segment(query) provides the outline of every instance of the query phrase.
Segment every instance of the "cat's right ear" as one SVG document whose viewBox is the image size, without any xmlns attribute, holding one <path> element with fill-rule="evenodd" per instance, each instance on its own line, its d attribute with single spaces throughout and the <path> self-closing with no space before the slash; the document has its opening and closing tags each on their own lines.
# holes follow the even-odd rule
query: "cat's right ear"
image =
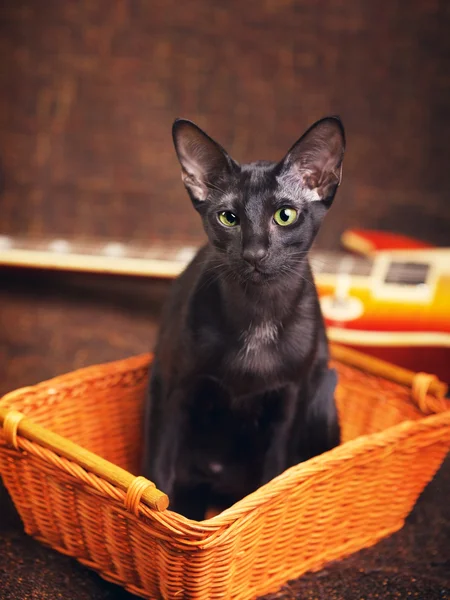
<svg viewBox="0 0 450 600">
<path fill-rule="evenodd" d="M 222 147 L 192 122 L 184 119 L 176 119 L 173 125 L 172 133 L 176 152 L 182 168 L 182 180 L 193 201 L 199 203 L 206 201 L 210 192 L 218 187 L 218 182 L 239 167 Z"/>
<path fill-rule="evenodd" d="M 294 188 L 300 189 L 303 197 L 317 204 L 329 207 L 333 199 L 337 188 L 340 184 L 342 175 L 342 165 L 345 148 L 345 133 L 341 120 L 337 117 L 326 117 L 313 124 L 292 147 L 281 163 L 282 171 L 287 182 Z"/>
</svg>

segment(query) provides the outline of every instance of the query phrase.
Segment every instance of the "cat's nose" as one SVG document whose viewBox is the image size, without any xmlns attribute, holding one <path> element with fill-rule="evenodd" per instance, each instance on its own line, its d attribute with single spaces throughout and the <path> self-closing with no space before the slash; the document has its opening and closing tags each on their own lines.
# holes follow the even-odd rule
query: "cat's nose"
<svg viewBox="0 0 450 600">
<path fill-rule="evenodd" d="M 245 248 L 242 252 L 242 258 L 247 262 L 254 266 L 256 266 L 266 257 L 267 253 L 266 249 L 260 246 L 250 247 Z"/>
</svg>

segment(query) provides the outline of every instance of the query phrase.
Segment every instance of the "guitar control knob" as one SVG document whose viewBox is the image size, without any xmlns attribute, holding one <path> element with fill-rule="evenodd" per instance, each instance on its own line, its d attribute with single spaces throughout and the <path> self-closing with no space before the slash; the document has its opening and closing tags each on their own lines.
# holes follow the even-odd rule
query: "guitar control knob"
<svg viewBox="0 0 450 600">
<path fill-rule="evenodd" d="M 364 312 L 364 306 L 361 300 L 353 296 L 333 296 L 332 295 L 320 297 L 320 302 L 323 316 L 326 320 L 338 322 L 352 321 L 360 317 Z"/>
</svg>

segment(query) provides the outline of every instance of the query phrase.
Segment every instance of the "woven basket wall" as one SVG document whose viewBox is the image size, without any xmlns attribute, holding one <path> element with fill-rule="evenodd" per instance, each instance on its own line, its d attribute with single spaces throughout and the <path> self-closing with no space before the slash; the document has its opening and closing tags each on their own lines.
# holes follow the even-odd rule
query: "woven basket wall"
<svg viewBox="0 0 450 600">
<path fill-rule="evenodd" d="M 147 355 L 113 363 L 86 368 L 7 395 L 0 401 L 0 472 L 29 534 L 97 571 L 100 575 L 145 598 L 221 598 L 248 599 L 278 589 L 284 582 L 369 545 L 400 528 L 422 490 L 435 473 L 450 448 L 450 402 L 439 397 L 445 387 L 435 383 L 432 395 L 419 384 L 430 383 L 430 378 L 412 375 L 358 354 L 333 348 L 334 364 L 340 374 L 337 396 L 344 443 L 332 451 L 292 468 L 218 516 L 198 524 L 165 509 L 164 496 L 141 478 L 136 478 L 140 456 L 143 403 L 151 358 Z M 393 382 L 379 374 L 383 373 L 395 380 L 411 379 L 413 387 Z"/>
</svg>

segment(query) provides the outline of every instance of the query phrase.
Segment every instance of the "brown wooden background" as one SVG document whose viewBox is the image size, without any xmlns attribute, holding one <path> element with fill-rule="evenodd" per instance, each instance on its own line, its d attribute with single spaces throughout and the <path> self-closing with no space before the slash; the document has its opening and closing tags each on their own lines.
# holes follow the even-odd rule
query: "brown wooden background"
<svg viewBox="0 0 450 600">
<path fill-rule="evenodd" d="M 450 223 L 449 114 L 450 86 L 450 5 L 446 0 L 370 2 L 363 0 L 232 0 L 154 1 L 134 0 L 2 0 L 0 10 L 0 156 L 3 174 L 3 192 L 0 196 L 0 233 L 89 237 L 145 241 L 158 237 L 198 241 L 203 233 L 181 185 L 170 136 L 171 121 L 178 115 L 193 119 L 221 141 L 239 161 L 279 158 L 312 121 L 328 113 L 341 114 L 349 137 L 342 190 L 319 239 L 322 246 L 337 247 L 340 233 L 348 226 L 380 227 L 418 236 L 441 245 L 449 242 Z"/>
</svg>

